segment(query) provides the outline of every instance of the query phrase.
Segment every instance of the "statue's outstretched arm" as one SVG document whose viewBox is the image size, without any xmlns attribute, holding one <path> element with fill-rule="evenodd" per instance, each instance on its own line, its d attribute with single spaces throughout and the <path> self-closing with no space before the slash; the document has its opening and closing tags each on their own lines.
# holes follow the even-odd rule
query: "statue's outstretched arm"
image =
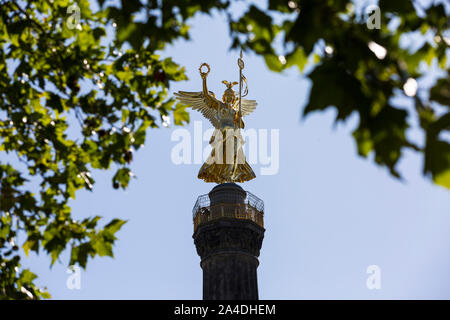
<svg viewBox="0 0 450 320">
<path fill-rule="evenodd" d="M 207 101 L 209 106 L 213 108 L 218 109 L 220 106 L 218 100 L 210 94 L 208 89 L 207 86 L 207 76 L 210 72 L 210 68 L 208 64 L 204 63 L 200 66 L 200 68 L 199 69 L 203 84 L 203 94 Z M 207 72 L 202 72 L 201 67 L 205 66 L 209 69 L 208 70 Z"/>
</svg>

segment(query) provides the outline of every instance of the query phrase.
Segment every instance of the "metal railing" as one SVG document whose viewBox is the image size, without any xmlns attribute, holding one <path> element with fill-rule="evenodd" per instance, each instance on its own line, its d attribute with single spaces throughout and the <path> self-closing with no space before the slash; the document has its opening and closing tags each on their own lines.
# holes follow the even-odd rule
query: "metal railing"
<svg viewBox="0 0 450 320">
<path fill-rule="evenodd" d="M 233 199 L 226 199 L 219 203 L 211 205 L 209 195 L 207 194 L 199 196 L 194 206 L 193 211 L 194 233 L 199 225 L 216 219 L 225 218 L 232 218 L 237 219 L 250 220 L 258 224 L 259 226 L 264 227 L 264 223 L 263 219 L 264 213 L 264 202 L 250 192 L 246 191 L 246 196 L 244 202 L 238 202 Z"/>
</svg>

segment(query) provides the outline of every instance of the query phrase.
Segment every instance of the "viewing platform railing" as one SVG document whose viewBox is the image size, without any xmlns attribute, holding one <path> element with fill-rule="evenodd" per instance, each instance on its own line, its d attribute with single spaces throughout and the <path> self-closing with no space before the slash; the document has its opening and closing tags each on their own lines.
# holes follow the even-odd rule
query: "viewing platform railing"
<svg viewBox="0 0 450 320">
<path fill-rule="evenodd" d="M 193 209 L 194 233 L 199 225 L 216 219 L 225 218 L 230 218 L 248 220 L 253 221 L 264 229 L 264 223 L 263 219 L 264 211 L 264 202 L 250 192 L 246 191 L 246 196 L 243 202 L 236 203 L 236 199 L 223 199 L 222 202 L 211 205 L 209 195 L 207 194 L 199 196 Z"/>
</svg>

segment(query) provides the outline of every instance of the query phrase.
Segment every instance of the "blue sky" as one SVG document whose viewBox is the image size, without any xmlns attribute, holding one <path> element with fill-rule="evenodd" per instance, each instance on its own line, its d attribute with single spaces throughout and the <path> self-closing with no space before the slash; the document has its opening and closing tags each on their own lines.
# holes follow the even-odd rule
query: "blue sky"
<svg viewBox="0 0 450 320">
<path fill-rule="evenodd" d="M 270 72 L 259 57 L 247 54 L 245 71 L 249 84 L 249 99 L 256 99 L 259 104 L 255 112 L 247 117 L 246 128 L 279 129 L 280 137 L 279 155 L 280 165 L 278 174 L 267 176 L 259 175 L 259 165 L 252 165 L 258 178 L 241 185 L 265 201 L 265 234 L 258 271 L 260 299 L 383 299 L 450 298 L 450 199 L 448 191 L 431 183 L 422 176 L 422 157 L 412 152 L 406 152 L 398 167 L 406 181 L 392 179 L 386 170 L 375 165 L 371 159 L 358 158 L 351 134 L 358 120 L 355 115 L 344 124 L 333 125 L 334 111 L 317 113 L 301 121 L 300 113 L 308 98 L 310 82 L 293 69 L 281 74 Z M 145 147 L 137 152 L 131 169 L 137 177 L 126 191 L 112 190 L 111 173 L 94 172 L 96 183 L 93 192 L 80 192 L 72 203 L 74 216 L 78 218 L 95 215 L 103 216 L 105 221 L 118 217 L 129 221 L 119 233 L 114 258 L 98 258 L 89 261 L 87 271 L 81 272 L 81 290 L 69 290 L 66 285 L 67 252 L 59 262 L 49 269 L 50 259 L 43 254 L 23 259 L 23 264 L 39 275 L 37 283 L 47 287 L 55 299 L 202 299 L 202 273 L 193 242 L 192 208 L 198 196 L 207 193 L 214 185 L 196 179 L 200 164 L 176 165 L 171 162 L 171 151 L 176 143 L 171 140 L 171 134 L 177 127 L 150 130 Z M 203 15 L 193 20 L 192 41 L 178 41 L 163 53 L 186 67 L 189 80 L 174 84 L 170 91 L 198 91 L 202 88 L 198 67 L 203 61 L 212 65 L 208 81 L 210 89 L 220 96 L 225 87 L 220 81 L 237 79 L 236 52 L 229 52 L 228 27 L 223 16 L 215 14 L 211 17 Z M 368 265 L 378 265 L 381 269 L 381 290 L 369 290 L 366 286 Z M 193 134 L 193 121 L 202 119 L 204 130 L 211 125 L 197 113 L 191 111 L 191 124 L 186 127 Z M 396 101 L 405 108 L 412 108 L 412 100 L 400 98 Z M 408 133 L 420 142 L 423 137 L 412 128 Z"/>
</svg>

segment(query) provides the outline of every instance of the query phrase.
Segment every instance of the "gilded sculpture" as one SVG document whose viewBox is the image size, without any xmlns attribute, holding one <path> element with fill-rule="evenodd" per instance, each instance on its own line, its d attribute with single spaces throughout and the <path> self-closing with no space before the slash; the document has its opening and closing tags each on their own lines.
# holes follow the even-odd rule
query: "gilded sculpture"
<svg viewBox="0 0 450 320">
<path fill-rule="evenodd" d="M 198 174 L 198 178 L 208 182 L 222 183 L 231 182 L 244 182 L 255 178 L 255 174 L 250 166 L 247 162 L 243 150 L 244 140 L 241 134 L 241 129 L 245 127 L 242 118 L 254 111 L 257 105 L 256 101 L 241 98 L 247 95 L 248 91 L 247 85 L 243 95 L 242 92 L 243 83 L 247 84 L 246 79 L 241 72 L 244 67 L 242 52 L 238 61 L 239 71 L 239 82 L 221 81 L 227 86 L 222 97 L 222 101 L 218 100 L 213 92 L 209 91 L 207 87 L 207 77 L 210 71 L 210 66 L 204 62 L 199 68 L 203 86 L 203 90 L 199 92 L 180 91 L 174 94 L 178 100 L 183 103 L 202 113 L 204 117 L 208 119 L 215 128 L 214 132 L 209 143 L 212 147 L 211 154 L 201 168 Z M 239 83 L 239 94 L 237 97 L 233 87 Z M 207 68 L 206 72 L 201 68 Z"/>
</svg>

